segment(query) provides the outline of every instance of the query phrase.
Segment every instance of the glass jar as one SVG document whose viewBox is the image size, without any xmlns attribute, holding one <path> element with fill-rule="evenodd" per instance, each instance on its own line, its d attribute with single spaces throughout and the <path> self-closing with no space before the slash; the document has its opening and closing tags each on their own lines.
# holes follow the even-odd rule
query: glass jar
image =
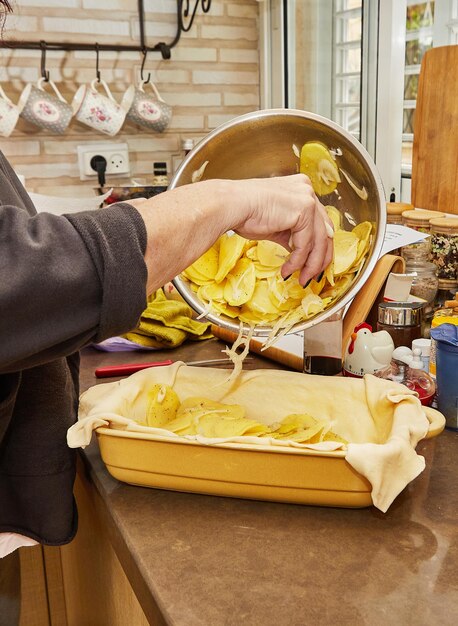
<svg viewBox="0 0 458 626">
<path fill-rule="evenodd" d="M 428 308 L 432 309 L 437 294 L 439 282 L 436 271 L 436 267 L 434 263 L 424 260 L 408 259 L 406 262 L 406 268 L 405 273 L 413 275 L 412 287 L 410 293 L 413 295 L 426 301 Z"/>
<path fill-rule="evenodd" d="M 435 298 L 434 307 L 435 310 L 439 309 L 445 306 L 445 302 L 449 300 L 453 300 L 458 292 L 458 280 L 450 280 L 438 278 L 438 291 Z"/>
<path fill-rule="evenodd" d="M 458 217 L 442 218 L 435 218 L 430 221 L 431 229 L 431 259 L 436 266 L 439 278 L 443 279 L 454 280 L 458 279 Z"/>
<path fill-rule="evenodd" d="M 402 212 L 415 209 L 412 204 L 398 202 L 389 202 L 386 204 L 387 220 L 387 224 L 399 225 L 403 225 L 402 216 Z M 390 254 L 398 256 L 401 256 L 401 248 L 398 248 L 391 251 Z"/>
<path fill-rule="evenodd" d="M 421 337 L 421 327 L 423 303 L 417 302 L 381 302 L 378 307 L 378 315 L 377 330 L 386 330 L 392 337 L 395 347 L 404 346 L 411 346 L 413 340 Z"/>
<path fill-rule="evenodd" d="M 404 226 L 411 228 L 419 232 L 430 234 L 431 227 L 430 222 L 431 219 L 440 217 L 444 217 L 444 214 L 433 211 L 419 210 L 415 209 L 415 210 L 404 211 L 402 215 L 402 222 Z M 420 259 L 429 260 L 430 248 L 429 236 L 427 239 L 402 247 L 402 256 L 406 259 Z"/>
<path fill-rule="evenodd" d="M 403 212 L 410 210 L 414 210 L 414 205 L 407 203 L 402 203 L 390 202 L 386 204 L 387 216 L 387 224 L 403 225 L 403 221 L 402 216 Z"/>
</svg>

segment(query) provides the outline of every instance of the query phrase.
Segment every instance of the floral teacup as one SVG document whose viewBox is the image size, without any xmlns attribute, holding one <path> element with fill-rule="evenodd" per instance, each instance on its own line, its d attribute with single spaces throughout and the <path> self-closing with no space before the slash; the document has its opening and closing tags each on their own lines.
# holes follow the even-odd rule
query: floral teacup
<svg viewBox="0 0 458 626">
<path fill-rule="evenodd" d="M 72 118 L 72 108 L 66 101 L 60 93 L 53 81 L 46 81 L 43 77 L 34 85 L 29 83 L 24 89 L 19 100 L 18 105 L 21 117 L 42 129 L 50 131 L 57 134 L 61 134 L 65 132 Z M 45 90 L 45 85 L 49 85 L 53 90 L 55 94 L 49 93 Z"/>
<path fill-rule="evenodd" d="M 109 88 L 105 81 L 96 79 L 91 82 L 90 86 L 82 85 L 77 91 L 74 97 L 72 105 L 75 117 L 78 121 L 100 132 L 113 136 L 117 134 L 123 125 L 126 115 L 126 110 L 120 105 L 116 101 L 113 97 Z M 105 89 L 105 94 L 97 92 L 97 85 L 101 85 Z"/>
<path fill-rule="evenodd" d="M 166 103 L 161 97 L 155 85 L 151 82 L 141 81 L 138 87 L 131 85 L 127 90 L 123 97 L 122 104 L 127 111 L 127 119 L 146 128 L 159 132 L 163 132 L 170 123 L 172 112 L 171 106 Z M 147 93 L 144 88 L 149 84 L 152 93 Z"/>
</svg>

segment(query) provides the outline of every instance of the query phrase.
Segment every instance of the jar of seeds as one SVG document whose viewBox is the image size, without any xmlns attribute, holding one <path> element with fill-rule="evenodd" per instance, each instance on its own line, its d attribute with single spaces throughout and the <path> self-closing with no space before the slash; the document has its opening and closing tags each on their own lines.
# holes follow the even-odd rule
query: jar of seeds
<svg viewBox="0 0 458 626">
<path fill-rule="evenodd" d="M 442 279 L 455 280 L 458 278 L 458 217 L 443 217 L 441 218 L 435 218 L 430 220 L 431 232 L 431 259 L 437 268 L 438 277 Z"/>
</svg>

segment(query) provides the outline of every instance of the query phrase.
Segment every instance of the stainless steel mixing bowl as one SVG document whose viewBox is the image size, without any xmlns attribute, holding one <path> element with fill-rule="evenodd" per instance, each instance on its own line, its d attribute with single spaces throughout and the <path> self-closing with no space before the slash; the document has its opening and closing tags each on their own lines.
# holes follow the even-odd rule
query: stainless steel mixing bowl
<svg viewBox="0 0 458 626">
<path fill-rule="evenodd" d="M 323 117 L 304 111 L 288 109 L 271 109 L 253 112 L 236 118 L 210 132 L 186 157 L 174 175 L 169 188 L 174 188 L 192 182 L 193 173 L 198 171 L 208 161 L 202 176 L 203 180 L 216 178 L 233 179 L 260 178 L 292 174 L 299 171 L 299 159 L 295 153 L 308 141 L 320 141 L 329 148 L 341 151 L 341 156 L 337 156 L 337 163 L 340 169 L 345 171 L 357 187 L 366 189 L 368 195 L 367 200 L 361 199 L 343 175 L 337 193 L 321 197 L 322 204 L 336 206 L 343 215 L 343 227 L 350 231 L 355 223 L 367 220 L 375 223 L 375 235 L 363 269 L 347 291 L 328 308 L 309 320 L 297 324 L 293 330 L 309 328 L 339 311 L 356 295 L 374 268 L 381 251 L 386 226 L 385 197 L 380 177 L 370 156 L 360 143 L 346 131 L 335 123 Z M 206 306 L 191 289 L 187 281 L 179 276 L 172 280 L 178 291 L 194 310 L 201 314 L 207 310 Z M 211 313 L 204 316 L 211 322 L 237 333 L 241 323 L 222 315 Z M 271 331 L 271 326 L 257 326 L 254 335 L 265 336 Z"/>
</svg>

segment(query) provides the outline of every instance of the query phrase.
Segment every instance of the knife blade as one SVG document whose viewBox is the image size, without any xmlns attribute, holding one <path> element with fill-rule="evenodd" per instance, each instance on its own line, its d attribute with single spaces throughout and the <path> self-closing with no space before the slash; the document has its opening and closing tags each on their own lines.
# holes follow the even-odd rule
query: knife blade
<svg viewBox="0 0 458 626">
<path fill-rule="evenodd" d="M 126 376 L 141 370 L 153 367 L 156 367 L 172 365 L 174 361 L 170 359 L 169 360 L 139 363 L 130 363 L 99 367 L 95 369 L 95 376 L 98 378 L 121 376 Z M 227 358 L 221 358 L 219 359 L 210 359 L 185 362 L 186 365 L 197 366 L 202 365 L 200 366 L 223 364 L 232 364 L 231 360 Z M 250 360 L 248 357 L 246 361 Z"/>
</svg>

